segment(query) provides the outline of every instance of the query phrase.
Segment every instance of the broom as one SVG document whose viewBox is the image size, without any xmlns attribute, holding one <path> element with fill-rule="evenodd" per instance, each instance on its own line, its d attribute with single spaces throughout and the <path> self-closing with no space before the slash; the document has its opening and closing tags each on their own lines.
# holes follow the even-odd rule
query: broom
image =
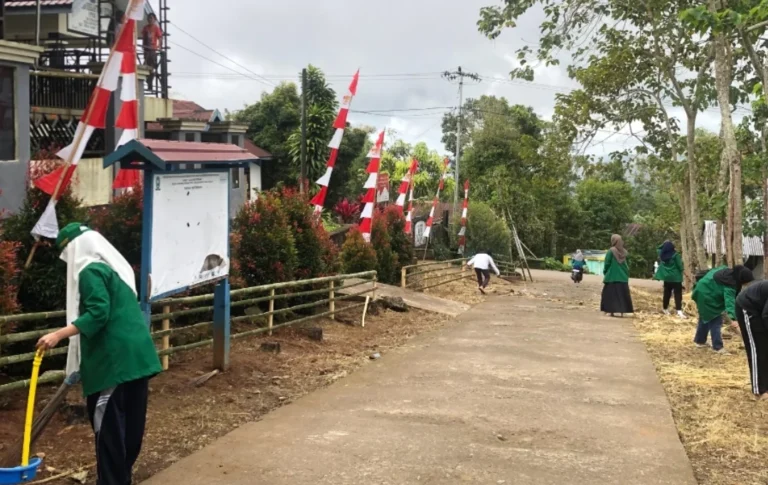
<svg viewBox="0 0 768 485">
<path fill-rule="evenodd" d="M 66 397 L 72 387 L 79 382 L 79 373 L 75 372 L 66 378 L 54 395 L 39 414 L 35 417 L 32 427 L 31 443 L 33 444 L 40 436 Z M 21 463 L 23 443 L 23 437 L 13 442 L 7 451 L 0 456 L 0 468 L 10 468 L 17 467 Z"/>
</svg>

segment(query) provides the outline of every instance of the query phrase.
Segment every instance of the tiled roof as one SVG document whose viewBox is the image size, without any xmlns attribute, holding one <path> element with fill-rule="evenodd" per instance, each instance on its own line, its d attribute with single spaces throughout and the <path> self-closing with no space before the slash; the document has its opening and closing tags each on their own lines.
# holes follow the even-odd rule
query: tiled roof
<svg viewBox="0 0 768 485">
<path fill-rule="evenodd" d="M 246 137 L 244 141 L 244 148 L 249 152 L 260 159 L 272 159 L 272 154 L 262 148 L 257 146 L 253 143 Z"/>
<path fill-rule="evenodd" d="M 5 8 L 23 8 L 36 7 L 36 0 L 5 0 Z M 41 6 L 69 6 L 73 4 L 73 0 L 41 0 Z"/>
<path fill-rule="evenodd" d="M 173 102 L 173 117 L 182 120 L 192 120 L 209 122 L 215 110 L 208 110 L 194 102 L 174 99 Z"/>
</svg>

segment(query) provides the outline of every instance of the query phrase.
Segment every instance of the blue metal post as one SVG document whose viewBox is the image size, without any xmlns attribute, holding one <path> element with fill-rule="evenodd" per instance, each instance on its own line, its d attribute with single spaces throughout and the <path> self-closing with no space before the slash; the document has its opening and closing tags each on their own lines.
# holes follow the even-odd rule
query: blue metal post
<svg viewBox="0 0 768 485">
<path fill-rule="evenodd" d="M 152 235 L 152 222 L 153 198 L 154 188 L 152 183 L 153 177 L 153 171 L 148 168 L 144 170 L 144 181 L 142 233 L 141 266 L 139 288 L 140 286 L 140 305 L 147 325 L 151 326 L 150 283 L 149 278 L 151 273 Z"/>
<path fill-rule="evenodd" d="M 227 371 L 230 361 L 230 283 L 228 277 L 217 284 L 214 291 L 214 310 L 213 331 L 214 367 L 222 371 Z"/>
</svg>

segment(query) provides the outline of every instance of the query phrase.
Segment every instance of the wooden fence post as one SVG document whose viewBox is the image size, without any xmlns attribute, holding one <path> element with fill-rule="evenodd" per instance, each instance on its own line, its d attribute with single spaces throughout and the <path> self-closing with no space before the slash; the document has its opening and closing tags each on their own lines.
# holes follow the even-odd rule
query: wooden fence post
<svg viewBox="0 0 768 485">
<path fill-rule="evenodd" d="M 407 282 L 407 270 L 404 266 L 401 270 L 401 288 L 406 288 Z"/>
<path fill-rule="evenodd" d="M 170 345 L 170 336 L 171 335 L 167 334 L 162 337 L 162 341 L 161 350 L 165 350 L 169 349 Z M 169 367 L 169 356 L 164 354 L 161 358 L 162 368 L 165 371 L 167 371 Z M 162 323 L 162 330 L 166 331 L 170 329 L 170 320 L 167 318 L 163 318 Z M 163 305 L 163 315 L 166 315 L 170 313 L 170 305 Z"/>
<path fill-rule="evenodd" d="M 329 300 L 329 311 L 331 312 L 330 317 L 333 320 L 335 320 L 335 300 L 334 281 L 330 281 Z"/>
<path fill-rule="evenodd" d="M 269 330 L 268 334 L 272 337 L 272 331 L 274 319 L 274 301 L 275 291 L 273 288 L 270 292 L 269 308 L 268 325 Z"/>
</svg>

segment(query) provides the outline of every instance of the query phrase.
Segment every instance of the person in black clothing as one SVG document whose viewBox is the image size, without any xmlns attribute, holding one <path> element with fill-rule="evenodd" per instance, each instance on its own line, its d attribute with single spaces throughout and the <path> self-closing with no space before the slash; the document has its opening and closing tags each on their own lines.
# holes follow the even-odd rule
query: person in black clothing
<svg viewBox="0 0 768 485">
<path fill-rule="evenodd" d="M 736 299 L 736 314 L 746 351 L 753 394 L 762 400 L 768 400 L 768 281 L 762 281 L 752 285 L 738 295 Z"/>
</svg>

